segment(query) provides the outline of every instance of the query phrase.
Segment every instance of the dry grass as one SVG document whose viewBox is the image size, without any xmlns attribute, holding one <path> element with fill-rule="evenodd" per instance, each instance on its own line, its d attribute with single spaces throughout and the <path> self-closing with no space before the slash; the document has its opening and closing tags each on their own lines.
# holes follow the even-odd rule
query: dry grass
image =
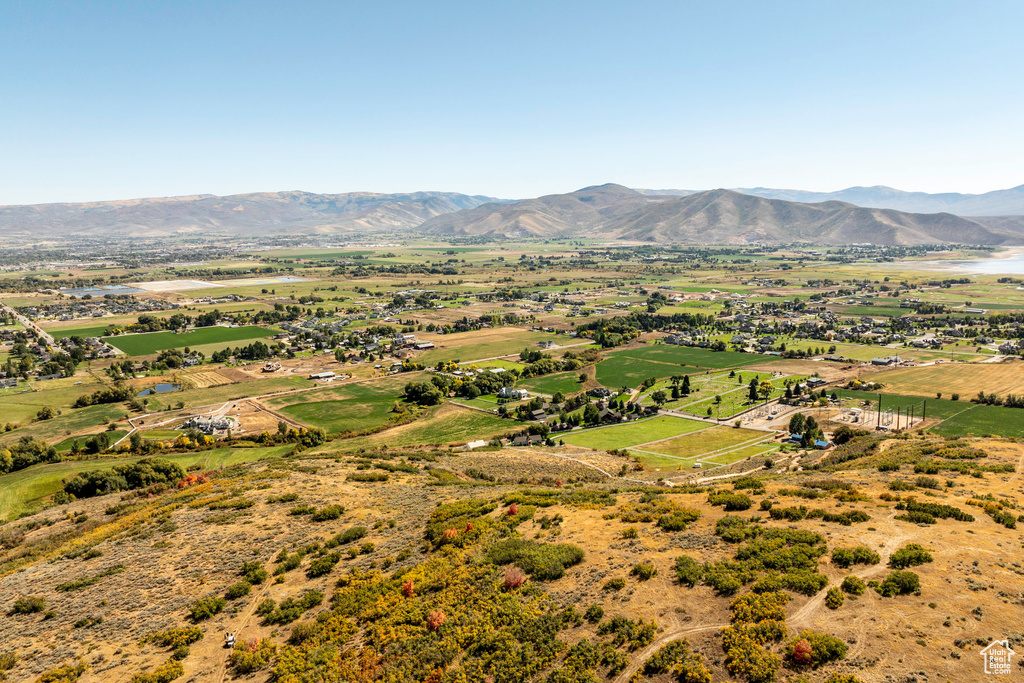
<svg viewBox="0 0 1024 683">
<path fill-rule="evenodd" d="M 934 396 L 940 391 L 946 397 L 958 392 L 964 400 L 974 396 L 980 391 L 1005 395 L 1009 393 L 1024 394 L 1024 361 L 1010 361 L 998 363 L 945 363 L 937 365 L 896 369 L 877 374 L 872 379 L 883 384 L 886 390 L 895 393 L 925 396 Z"/>
<path fill-rule="evenodd" d="M 103 533 L 103 525 L 121 523 L 103 512 L 121 496 L 82 500 L 13 524 L 24 529 L 36 518 L 57 521 L 28 531 L 24 542 L 39 542 L 77 528 L 69 517 L 81 512 L 100 527 L 92 533 L 104 555 L 90 559 L 59 559 L 34 563 L 0 580 L 0 607 L 23 595 L 45 595 L 56 616 L 43 622 L 42 615 L 0 618 L 0 639 L 23 655 L 11 680 L 32 680 L 45 668 L 82 656 L 93 668 L 80 680 L 120 683 L 165 661 L 166 650 L 137 644 L 142 635 L 161 628 L 184 625 L 187 604 L 201 596 L 222 593 L 236 578 L 242 560 L 259 559 L 269 568 L 278 550 L 326 538 L 356 524 L 371 528 L 367 539 L 377 544 L 375 553 L 342 562 L 327 576 L 308 581 L 301 568 L 288 573 L 283 584 L 265 583 L 202 626 L 207 634 L 184 661 L 187 679 L 221 681 L 224 657 L 219 634 L 231 630 L 241 639 L 267 637 L 282 645 L 291 629 L 261 625 L 252 612 L 262 598 L 282 599 L 312 587 L 329 593 L 337 578 L 353 566 L 366 567 L 411 547 L 411 558 L 392 567 L 403 568 L 423 559 L 417 550 L 425 519 L 437 502 L 469 497 L 496 497 L 523 487 L 519 480 L 590 480 L 589 486 L 617 486 L 618 505 L 640 498 L 624 481 L 608 481 L 571 457 L 616 473 L 623 457 L 561 449 L 512 449 L 442 456 L 430 465 L 456 473 L 455 485 L 427 487 L 428 474 L 393 472 L 386 483 L 366 484 L 345 481 L 356 465 L 347 459 L 284 460 L 271 471 L 265 463 L 246 468 L 251 474 L 209 486 L 209 497 L 236 488 L 257 504 L 221 525 L 208 522 L 223 511 L 173 504 L 174 492 L 145 501 L 116 534 Z M 931 549 L 935 562 L 914 569 L 923 582 L 921 595 L 882 599 L 871 590 L 833 612 L 822 605 L 823 592 L 812 598 L 797 595 L 786 608 L 790 633 L 806 627 L 836 634 L 850 645 L 846 661 L 838 667 L 866 682 L 909 679 L 926 671 L 930 680 L 981 680 L 978 639 L 1012 636 L 1020 631 L 1022 570 L 1013 553 L 1021 544 L 1021 532 L 997 525 L 979 509 L 965 506 L 969 498 L 989 494 L 1024 502 L 1021 449 L 1018 443 L 992 439 L 973 442 L 988 453 L 985 463 L 1014 463 L 1016 473 L 951 476 L 956 485 L 919 498 L 966 508 L 977 518 L 973 524 L 946 520 L 925 528 L 895 520 L 895 503 L 879 500 L 889 480 L 913 478 L 907 471 L 883 474 L 871 468 L 824 473 L 805 471 L 768 480 L 765 497 L 782 506 L 804 504 L 837 512 L 863 510 L 871 520 L 848 527 L 813 519 L 794 523 L 765 520 L 766 527 L 798 526 L 822 534 L 830 548 L 865 544 L 885 556 L 911 540 Z M 718 630 L 728 623 L 728 600 L 706 587 L 686 588 L 673 580 L 673 560 L 684 553 L 700 562 L 730 558 L 736 549 L 714 536 L 715 522 L 727 513 L 707 504 L 706 493 L 670 494 L 682 506 L 699 508 L 703 516 L 682 532 L 669 533 L 640 522 L 635 540 L 621 537 L 626 524 L 606 517 L 609 509 L 581 509 L 560 505 L 541 509 L 519 528 L 525 538 L 577 544 L 586 551 L 586 560 L 561 579 L 543 585 L 561 605 L 572 605 L 580 612 L 597 603 L 611 616 L 652 619 L 659 625 L 658 644 L 685 636 L 712 666 L 716 680 L 732 680 L 722 666 Z M 824 475 L 852 483 L 868 499 L 844 504 L 833 498 L 810 501 L 778 493 Z M 268 497 L 295 492 L 301 502 L 320 507 L 340 502 L 347 510 L 341 519 L 319 524 L 287 514 L 292 503 L 267 503 Z M 835 585 L 852 572 L 868 580 L 886 576 L 884 564 L 845 570 L 831 565 L 826 555 L 817 567 Z M 127 569 L 71 594 L 55 591 L 56 584 L 94 574 L 119 562 Z M 659 574 L 645 583 L 629 577 L 629 569 L 639 561 L 653 562 Z M 564 630 L 562 639 L 595 638 L 592 625 Z M 627 580 L 623 591 L 603 591 L 604 582 L 617 576 Z M 87 616 L 103 616 L 102 624 L 76 629 L 73 623 Z M 643 649 L 628 656 L 634 670 L 651 653 Z M 539 517 L 562 515 L 559 525 L 543 529 Z M 498 481 L 474 480 L 465 471 L 483 473 Z M 385 519 L 396 519 L 395 527 L 372 528 Z M 755 506 L 743 516 L 768 517 Z M 833 666 L 813 674 L 816 681 L 837 668 Z M 251 680 L 266 681 L 265 670 Z M 303 618 L 310 620 L 326 603 Z"/>
</svg>

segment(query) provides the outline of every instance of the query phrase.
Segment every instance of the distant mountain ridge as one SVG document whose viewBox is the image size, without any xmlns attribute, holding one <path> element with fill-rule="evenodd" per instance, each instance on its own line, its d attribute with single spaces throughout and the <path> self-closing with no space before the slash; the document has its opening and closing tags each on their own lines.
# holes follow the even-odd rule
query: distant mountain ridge
<svg viewBox="0 0 1024 683">
<path fill-rule="evenodd" d="M 805 203 L 818 203 L 830 201 L 840 201 L 868 208 L 881 208 L 916 213 L 936 213 L 947 212 L 962 216 L 993 216 L 1024 215 L 1024 185 L 1013 188 L 978 194 L 908 192 L 885 186 L 853 187 L 833 192 L 814 192 L 799 190 L 764 188 L 733 188 L 738 193 L 766 198 Z M 649 196 L 662 195 L 686 196 L 697 193 L 692 190 L 654 190 L 642 189 L 637 191 Z"/>
<path fill-rule="evenodd" d="M 1022 244 L 1024 239 L 1020 221 L 1007 220 L 997 228 L 947 213 L 917 214 L 885 209 L 865 208 L 838 201 L 810 204 L 752 196 L 724 189 L 693 193 L 683 196 L 645 194 L 613 183 L 509 204 L 483 204 L 478 207 L 429 219 L 420 228 L 434 235 L 504 238 L 589 236 L 610 239 L 660 243 L 713 244 L 789 243 L 800 242 L 828 245 L 867 243 L 887 245 L 907 245 L 948 243 L 983 244 Z"/>
<path fill-rule="evenodd" d="M 154 237 L 197 234 L 210 235 L 265 235 L 287 233 L 310 234 L 356 234 L 368 232 L 405 231 L 416 228 L 425 220 L 438 215 L 473 208 L 483 203 L 505 201 L 496 198 L 448 192 L 421 192 L 390 194 L 363 192 L 328 194 L 291 191 L 253 193 L 225 196 L 203 195 L 82 203 L 0 206 L 0 236 L 54 238 L 73 236 L 121 236 Z"/>
<path fill-rule="evenodd" d="M 378 236 L 398 237 L 416 233 L 443 236 L 478 236 L 508 239 L 588 236 L 611 240 L 691 244 L 803 243 L 830 245 L 861 243 L 898 245 L 949 243 L 998 245 L 1024 244 L 1024 215 L 999 215 L 970 218 L 944 211 L 923 213 L 863 206 L 833 198 L 842 195 L 869 204 L 884 195 L 906 203 L 958 203 L 963 206 L 1012 206 L 1014 193 L 1024 194 L 1024 187 L 982 195 L 926 195 L 882 188 L 851 188 L 835 194 L 756 188 L 745 193 L 732 190 L 633 190 L 618 184 L 603 184 L 571 192 L 515 201 L 449 192 L 319 194 L 299 191 L 250 193 L 226 196 L 204 195 L 99 202 L 0 207 L 0 237 L 19 243 L 87 237 L 150 238 L 183 236 L 252 237 L 287 235 L 335 235 L 350 239 Z M 793 197 L 810 197 L 814 202 L 796 201 Z"/>
</svg>

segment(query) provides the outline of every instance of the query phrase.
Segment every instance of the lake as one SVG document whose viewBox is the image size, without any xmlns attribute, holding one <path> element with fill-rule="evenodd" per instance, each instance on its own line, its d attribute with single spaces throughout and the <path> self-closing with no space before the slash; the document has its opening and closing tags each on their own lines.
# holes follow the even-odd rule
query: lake
<svg viewBox="0 0 1024 683">
<path fill-rule="evenodd" d="M 914 269 L 926 270 L 931 271 L 936 270 L 954 273 L 985 275 L 999 274 L 1004 275 L 1024 275 L 1024 251 L 1015 248 L 1007 256 L 1000 258 L 992 258 L 921 261 L 898 261 L 889 265 L 905 269 L 909 266 Z"/>
</svg>

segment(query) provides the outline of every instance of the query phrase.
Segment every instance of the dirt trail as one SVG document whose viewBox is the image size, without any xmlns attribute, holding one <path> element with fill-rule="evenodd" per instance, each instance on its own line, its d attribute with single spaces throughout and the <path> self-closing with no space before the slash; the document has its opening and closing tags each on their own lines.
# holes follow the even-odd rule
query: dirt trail
<svg viewBox="0 0 1024 683">
<path fill-rule="evenodd" d="M 219 632 L 205 632 L 202 640 L 192 646 L 195 657 L 192 661 L 203 663 L 217 662 L 209 680 L 221 683 L 225 680 L 230 651 L 224 648 L 224 634 Z M 249 606 L 240 614 L 223 626 L 224 631 L 234 634 L 237 642 L 244 642 L 245 638 L 242 633 L 255 613 L 259 604 L 265 597 L 274 583 L 272 577 L 268 577 L 264 582 L 259 592 L 251 598 Z M 194 672 L 197 676 L 203 672 Z"/>
<path fill-rule="evenodd" d="M 901 533 L 899 527 L 894 522 L 894 518 L 898 512 L 894 510 L 887 517 L 888 526 L 892 529 L 892 533 L 888 537 L 883 547 L 879 550 L 880 562 L 850 573 L 864 580 L 886 570 L 890 557 L 899 547 L 905 541 L 912 539 L 912 535 L 905 533 Z M 787 618 L 787 624 L 807 624 L 812 615 L 821 608 L 827 595 L 825 590 L 820 591 L 795 613 Z"/>
<path fill-rule="evenodd" d="M 715 630 L 727 627 L 729 623 L 670 629 L 664 632 L 649 645 L 633 654 L 627 667 L 614 679 L 613 683 L 627 683 L 646 661 L 662 647 L 670 643 L 681 639 L 691 634 Z M 912 538 L 910 534 L 900 533 L 898 526 L 894 522 L 894 517 L 898 512 L 894 511 L 886 518 L 893 531 L 879 552 L 881 558 L 879 563 L 851 573 L 863 579 L 885 570 L 892 554 L 903 542 Z M 814 614 L 823 607 L 827 592 L 822 590 L 786 620 L 787 626 L 799 627 L 808 625 L 809 621 Z M 858 643 L 864 642 L 863 633 L 858 633 L 857 638 Z"/>
<path fill-rule="evenodd" d="M 1003 484 L 1000 488 L 1005 489 L 1011 487 L 1020 477 L 1024 468 L 1024 452 L 1023 450 L 1018 461 L 1015 473 L 1010 479 Z"/>
<path fill-rule="evenodd" d="M 612 683 L 628 683 L 632 677 L 643 665 L 653 655 L 662 647 L 670 643 L 681 639 L 691 634 L 715 630 L 727 627 L 729 623 L 676 629 L 664 632 L 649 645 L 633 654 L 632 660 L 623 671 L 614 679 Z"/>
</svg>

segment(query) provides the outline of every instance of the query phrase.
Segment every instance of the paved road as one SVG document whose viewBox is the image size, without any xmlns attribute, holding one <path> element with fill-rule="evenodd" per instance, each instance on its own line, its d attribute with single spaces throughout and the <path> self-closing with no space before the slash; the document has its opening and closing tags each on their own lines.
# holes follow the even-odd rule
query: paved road
<svg viewBox="0 0 1024 683">
<path fill-rule="evenodd" d="M 40 338 L 44 344 L 52 347 L 56 347 L 56 342 L 52 336 L 37 325 L 11 307 L 0 301 L 0 308 L 6 311 L 14 316 L 16 320 L 22 324 L 27 328 L 35 332 Z"/>
</svg>

